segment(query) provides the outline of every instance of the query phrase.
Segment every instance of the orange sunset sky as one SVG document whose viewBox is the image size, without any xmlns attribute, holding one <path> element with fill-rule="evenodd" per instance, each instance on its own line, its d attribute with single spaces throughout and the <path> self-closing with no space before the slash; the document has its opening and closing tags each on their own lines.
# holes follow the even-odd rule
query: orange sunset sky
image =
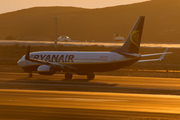
<svg viewBox="0 0 180 120">
<path fill-rule="evenodd" d="M 0 0 L 0 14 L 3 13 L 14 11 L 27 8 L 39 6 L 71 6 L 87 8 L 99 8 L 111 6 L 115 6 L 125 4 L 129 4 L 139 2 L 148 1 L 150 0 Z"/>
</svg>

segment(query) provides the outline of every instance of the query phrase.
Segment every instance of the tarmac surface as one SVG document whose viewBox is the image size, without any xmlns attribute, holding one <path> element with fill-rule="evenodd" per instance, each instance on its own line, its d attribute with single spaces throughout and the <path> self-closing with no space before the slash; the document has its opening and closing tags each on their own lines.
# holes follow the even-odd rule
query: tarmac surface
<svg viewBox="0 0 180 120">
<path fill-rule="evenodd" d="M 139 119 L 144 120 L 176 120 L 180 119 L 180 79 L 176 78 L 164 78 L 142 77 L 133 77 L 111 76 L 98 76 L 93 80 L 87 80 L 86 76 L 82 76 L 74 75 L 73 80 L 65 80 L 63 74 L 58 74 L 51 76 L 45 76 L 34 74 L 33 78 L 27 78 L 28 73 L 20 73 L 0 72 L 0 120 L 17 120 L 21 120 L 52 119 L 116 119 L 135 120 Z"/>
</svg>

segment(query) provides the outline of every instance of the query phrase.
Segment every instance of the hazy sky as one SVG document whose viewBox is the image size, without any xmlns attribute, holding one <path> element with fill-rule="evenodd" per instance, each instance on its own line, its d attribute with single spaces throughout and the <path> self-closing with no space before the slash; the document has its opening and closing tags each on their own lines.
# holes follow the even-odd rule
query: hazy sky
<svg viewBox="0 0 180 120">
<path fill-rule="evenodd" d="M 129 4 L 137 2 L 148 1 L 150 0 L 0 0 L 0 13 L 4 13 L 8 12 L 22 9 L 27 8 L 38 6 L 73 6 L 87 8 L 100 8 L 109 6 L 113 6 L 125 4 Z"/>
</svg>

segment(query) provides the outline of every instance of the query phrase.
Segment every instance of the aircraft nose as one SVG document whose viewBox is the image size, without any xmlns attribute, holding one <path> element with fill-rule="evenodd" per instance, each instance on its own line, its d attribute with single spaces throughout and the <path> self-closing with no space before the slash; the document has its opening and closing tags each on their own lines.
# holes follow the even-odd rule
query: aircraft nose
<svg viewBox="0 0 180 120">
<path fill-rule="evenodd" d="M 20 59 L 17 63 L 18 66 L 21 67 L 21 61 Z"/>
</svg>

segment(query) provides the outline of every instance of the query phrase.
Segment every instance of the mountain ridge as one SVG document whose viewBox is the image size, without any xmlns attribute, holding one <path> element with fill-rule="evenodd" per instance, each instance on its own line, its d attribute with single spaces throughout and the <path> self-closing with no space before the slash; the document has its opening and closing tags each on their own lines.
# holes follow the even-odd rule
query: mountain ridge
<svg viewBox="0 0 180 120">
<path fill-rule="evenodd" d="M 146 2 L 123 5 L 111 7 L 92 9 L 88 9 L 72 7 L 36 7 L 17 11 L 4 14 L 0 14 L 0 39 L 4 39 L 8 36 L 12 36 L 17 39 L 34 40 L 53 40 L 55 35 L 55 18 L 58 18 L 58 36 L 67 35 L 73 39 L 84 41 L 86 40 L 89 41 L 93 40 L 101 42 L 112 42 L 113 34 L 117 33 L 126 38 L 139 16 L 146 16 L 145 21 L 144 29 L 142 38 L 142 42 L 149 43 L 176 43 L 180 42 L 180 28 L 178 24 L 180 24 L 180 18 L 178 12 L 180 9 L 180 1 L 174 0 L 151 0 Z"/>
</svg>

